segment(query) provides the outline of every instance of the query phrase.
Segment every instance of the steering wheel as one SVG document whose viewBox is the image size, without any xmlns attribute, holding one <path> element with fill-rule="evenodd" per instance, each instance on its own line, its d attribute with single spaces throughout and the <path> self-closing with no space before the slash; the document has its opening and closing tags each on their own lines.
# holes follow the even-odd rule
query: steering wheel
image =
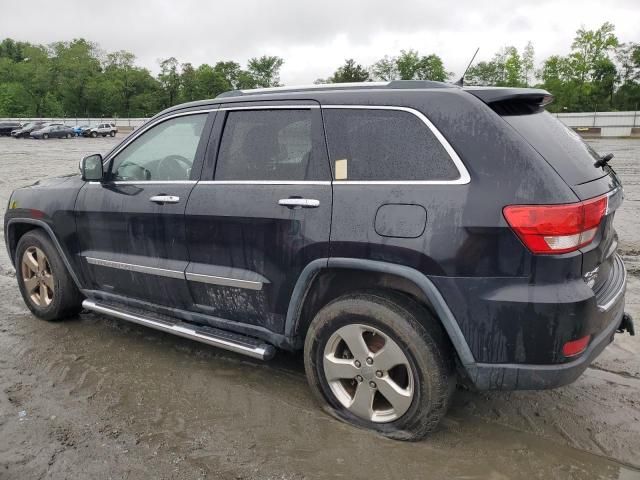
<svg viewBox="0 0 640 480">
<path fill-rule="evenodd" d="M 157 171 L 157 180 L 185 180 L 189 179 L 191 167 L 191 163 L 184 157 L 180 155 L 174 154 L 163 158 L 158 162 Z"/>
</svg>

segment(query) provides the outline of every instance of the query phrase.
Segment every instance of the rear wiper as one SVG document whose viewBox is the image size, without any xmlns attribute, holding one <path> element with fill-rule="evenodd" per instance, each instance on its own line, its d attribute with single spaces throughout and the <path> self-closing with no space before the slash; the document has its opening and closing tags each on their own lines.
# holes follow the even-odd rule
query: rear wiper
<svg viewBox="0 0 640 480">
<path fill-rule="evenodd" d="M 609 161 L 614 158 L 614 153 L 610 153 L 600 158 L 600 160 L 599 160 L 594 163 L 594 167 L 598 168 L 602 167 L 607 166 Z"/>
</svg>

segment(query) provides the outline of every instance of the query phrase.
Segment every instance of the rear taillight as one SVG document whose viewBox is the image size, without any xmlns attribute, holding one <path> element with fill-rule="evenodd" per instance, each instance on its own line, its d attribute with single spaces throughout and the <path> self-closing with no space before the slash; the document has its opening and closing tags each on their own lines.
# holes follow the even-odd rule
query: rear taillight
<svg viewBox="0 0 640 480">
<path fill-rule="evenodd" d="M 608 196 L 606 195 L 584 201 L 570 204 L 542 205 L 512 205 L 504 207 L 503 212 L 506 221 L 525 245 L 532 253 L 541 254 L 558 254 L 574 251 L 590 243 L 596 235 L 599 225 L 607 210 Z"/>
</svg>

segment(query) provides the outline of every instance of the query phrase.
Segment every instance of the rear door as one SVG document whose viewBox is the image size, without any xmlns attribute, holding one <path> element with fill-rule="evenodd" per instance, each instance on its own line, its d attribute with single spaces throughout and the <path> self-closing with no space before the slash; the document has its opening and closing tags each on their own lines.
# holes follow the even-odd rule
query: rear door
<svg viewBox="0 0 640 480">
<path fill-rule="evenodd" d="M 309 101 L 289 105 L 281 103 L 224 105 L 216 120 L 214 145 L 207 150 L 213 153 L 218 152 L 214 168 L 214 155 L 209 157 L 201 179 L 192 193 L 186 209 L 186 233 L 191 262 L 187 269 L 187 280 L 195 302 L 195 310 L 229 320 L 251 324 L 276 332 L 282 332 L 290 297 L 296 281 L 304 267 L 314 259 L 328 257 L 332 198 L 330 176 L 319 106 Z"/>
<path fill-rule="evenodd" d="M 178 308 L 188 308 L 192 302 L 186 283 L 184 272 L 188 263 L 188 254 L 185 234 L 184 213 L 188 198 L 200 174 L 204 153 L 215 113 L 207 111 L 194 111 L 171 115 L 148 124 L 108 159 L 109 170 L 103 182 L 90 182 L 80 191 L 76 205 L 77 226 L 85 275 L 91 280 L 93 289 L 120 296 Z"/>
</svg>

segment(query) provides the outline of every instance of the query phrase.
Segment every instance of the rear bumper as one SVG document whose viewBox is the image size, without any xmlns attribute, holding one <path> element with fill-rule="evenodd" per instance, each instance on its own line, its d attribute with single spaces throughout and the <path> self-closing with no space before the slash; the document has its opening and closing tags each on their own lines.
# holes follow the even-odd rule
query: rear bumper
<svg viewBox="0 0 640 480">
<path fill-rule="evenodd" d="M 534 390 L 554 388 L 571 383 L 576 380 L 613 340 L 616 331 L 621 323 L 624 312 L 624 301 L 620 301 L 612 312 L 612 320 L 603 331 L 598 334 L 591 342 L 587 349 L 577 359 L 567 363 L 547 365 L 507 364 L 487 364 L 479 363 L 472 365 L 466 366 L 466 372 L 474 386 L 480 390 Z"/>
<path fill-rule="evenodd" d="M 621 325 L 624 313 L 624 297 L 626 286 L 626 270 L 621 259 L 615 254 L 607 281 L 594 292 L 581 278 L 550 284 L 534 284 L 516 279 L 439 279 L 437 285 L 452 311 L 473 356 L 473 362 L 464 362 L 463 369 L 470 383 L 480 390 L 513 390 L 553 388 L 574 382 L 613 339 L 615 332 Z M 576 358 L 567 358 L 562 355 L 562 347 L 566 342 L 587 336 L 591 338 L 588 348 Z"/>
</svg>

